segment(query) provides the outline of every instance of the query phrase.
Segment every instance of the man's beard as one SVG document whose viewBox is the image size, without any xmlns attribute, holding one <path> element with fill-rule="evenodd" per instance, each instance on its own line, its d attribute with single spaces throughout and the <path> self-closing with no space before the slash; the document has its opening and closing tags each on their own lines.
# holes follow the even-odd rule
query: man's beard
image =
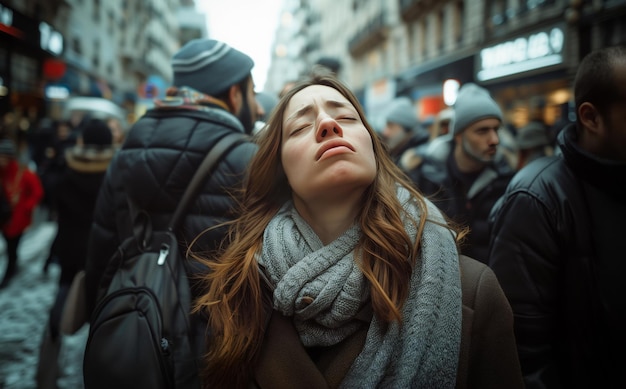
<svg viewBox="0 0 626 389">
<path fill-rule="evenodd" d="M 250 107 L 246 98 L 244 98 L 242 106 L 240 111 L 237 117 L 244 127 L 246 133 L 251 135 L 254 128 L 254 124 L 255 120 L 253 119 L 252 114 Z"/>
<path fill-rule="evenodd" d="M 496 154 L 490 155 L 482 155 L 474 151 L 470 144 L 468 143 L 466 139 L 462 139 L 462 146 L 463 150 L 467 156 L 476 161 L 485 164 L 491 163 L 495 158 Z"/>
</svg>

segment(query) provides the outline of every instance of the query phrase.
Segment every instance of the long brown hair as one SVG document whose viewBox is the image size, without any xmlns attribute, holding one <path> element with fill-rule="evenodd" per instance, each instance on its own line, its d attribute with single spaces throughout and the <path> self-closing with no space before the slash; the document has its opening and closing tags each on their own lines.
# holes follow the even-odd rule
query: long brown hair
<svg viewBox="0 0 626 389">
<path fill-rule="evenodd" d="M 421 235 L 427 216 L 426 204 L 423 197 L 389 157 L 387 151 L 367 121 L 360 103 L 351 91 L 331 74 L 313 74 L 310 78 L 297 84 L 279 101 L 258 141 L 259 149 L 249 166 L 238 217 L 230 226 L 228 244 L 216 259 L 204 261 L 211 271 L 205 276 L 206 293 L 198 299 L 195 308 L 208 316 L 210 337 L 207 342 L 209 349 L 204 373 L 205 385 L 221 387 L 242 387 L 247 385 L 254 363 L 254 358 L 261 346 L 265 324 L 264 298 L 267 301 L 267 293 L 263 293 L 256 257 L 260 253 L 265 228 L 280 208 L 292 195 L 280 160 L 284 112 L 291 98 L 302 89 L 312 85 L 324 85 L 335 89 L 348 99 L 356 109 L 372 139 L 374 152 L 377 160 L 377 174 L 375 180 L 364 193 L 362 210 L 357 221 L 362 231 L 358 247 L 359 265 L 370 284 L 373 313 L 384 322 L 401 321 L 401 309 L 409 293 L 409 281 L 418 256 Z M 397 196 L 397 184 L 405 187 L 411 194 L 422 216 L 417 221 L 405 214 Z M 412 220 L 418 232 L 414 240 L 407 234 L 403 220 Z"/>
</svg>

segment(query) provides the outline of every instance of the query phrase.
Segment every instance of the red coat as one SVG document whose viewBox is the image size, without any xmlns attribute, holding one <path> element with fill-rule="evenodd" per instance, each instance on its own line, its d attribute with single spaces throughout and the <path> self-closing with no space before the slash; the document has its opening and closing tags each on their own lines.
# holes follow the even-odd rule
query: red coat
<svg viewBox="0 0 626 389">
<path fill-rule="evenodd" d="M 24 232 L 32 224 L 32 215 L 34 210 L 41 200 L 43 196 L 43 189 L 39 177 L 27 167 L 19 166 L 16 160 L 11 160 L 4 171 L 0 171 L 0 177 L 2 184 L 2 188 L 13 203 L 13 211 L 11 219 L 1 230 L 8 237 L 14 237 Z"/>
</svg>

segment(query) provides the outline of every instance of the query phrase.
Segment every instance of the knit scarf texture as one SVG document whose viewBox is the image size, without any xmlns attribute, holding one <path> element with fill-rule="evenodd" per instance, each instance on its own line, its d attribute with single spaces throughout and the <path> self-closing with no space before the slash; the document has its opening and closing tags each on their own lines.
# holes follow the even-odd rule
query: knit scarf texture
<svg viewBox="0 0 626 389">
<path fill-rule="evenodd" d="M 409 295 L 402 311 L 403 324 L 391 323 L 385 332 L 383 324 L 374 315 L 367 334 L 364 347 L 353 363 L 340 387 L 345 388 L 383 387 L 388 388 L 451 388 L 455 386 L 461 334 L 462 308 L 460 277 L 456 245 L 451 231 L 430 221 L 445 222 L 440 212 L 428 201 L 428 218 L 421 239 L 422 248 L 411 277 Z M 355 224 L 333 242 L 325 246 L 289 200 L 278 212 L 265 230 L 262 253 L 258 258 L 275 288 L 273 299 L 274 309 L 292 318 L 304 347 L 335 345 L 351 335 L 363 324 L 355 316 L 370 299 L 369 285 L 358 265 L 355 250 L 362 231 Z M 406 189 L 399 188 L 398 197 L 406 212 L 419 221 L 419 211 Z M 417 232 L 416 227 L 405 218 L 405 229 L 415 240 Z"/>
</svg>

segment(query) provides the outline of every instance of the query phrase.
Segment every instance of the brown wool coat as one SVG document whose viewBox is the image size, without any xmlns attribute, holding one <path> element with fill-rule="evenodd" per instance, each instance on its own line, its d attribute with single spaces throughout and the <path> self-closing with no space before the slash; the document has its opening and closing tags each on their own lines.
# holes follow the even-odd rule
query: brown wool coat
<svg viewBox="0 0 626 389">
<path fill-rule="evenodd" d="M 485 265 L 468 257 L 460 256 L 463 302 L 462 333 L 456 389 L 524 388 L 513 332 L 513 314 L 508 302 L 493 272 Z M 363 346 L 372 310 L 365 310 L 359 314 L 364 323 L 360 331 L 336 346 L 327 348 L 320 352 L 314 362 L 300 342 L 298 335 L 289 318 L 274 312 L 271 318 L 250 388 L 270 388 L 274 389 L 291 388 L 337 388 Z"/>
</svg>

